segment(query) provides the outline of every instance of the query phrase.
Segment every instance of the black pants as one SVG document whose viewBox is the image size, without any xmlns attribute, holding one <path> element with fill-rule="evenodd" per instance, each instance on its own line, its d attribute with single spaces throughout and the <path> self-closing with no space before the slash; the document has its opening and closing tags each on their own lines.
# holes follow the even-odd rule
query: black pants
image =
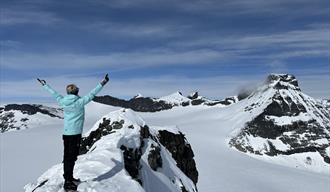
<svg viewBox="0 0 330 192">
<path fill-rule="evenodd" d="M 73 171 L 75 163 L 76 160 L 79 153 L 79 149 L 81 140 L 81 134 L 77 134 L 79 135 L 63 135 L 64 150 L 63 165 L 64 173 L 63 175 L 65 180 L 72 180 L 73 176 Z"/>
</svg>

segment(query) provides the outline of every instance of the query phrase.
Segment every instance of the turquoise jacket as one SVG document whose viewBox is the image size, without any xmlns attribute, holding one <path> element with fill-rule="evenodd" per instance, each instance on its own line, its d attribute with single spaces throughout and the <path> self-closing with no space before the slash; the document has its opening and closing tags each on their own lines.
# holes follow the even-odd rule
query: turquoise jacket
<svg viewBox="0 0 330 192">
<path fill-rule="evenodd" d="M 81 134 L 83 129 L 84 121 L 84 117 L 85 113 L 84 106 L 88 103 L 95 97 L 97 93 L 101 91 L 102 87 L 103 86 L 99 83 L 97 86 L 86 95 L 82 97 L 71 94 L 69 94 L 63 97 L 63 96 L 58 93 L 48 85 L 47 84 L 43 86 L 57 101 L 59 105 L 63 108 L 64 112 L 64 124 L 63 135 L 74 135 Z"/>
</svg>

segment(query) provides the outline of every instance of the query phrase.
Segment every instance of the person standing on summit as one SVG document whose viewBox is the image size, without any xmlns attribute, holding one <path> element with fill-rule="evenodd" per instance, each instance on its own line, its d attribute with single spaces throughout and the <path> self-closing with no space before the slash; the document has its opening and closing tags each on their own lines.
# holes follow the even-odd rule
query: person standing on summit
<svg viewBox="0 0 330 192">
<path fill-rule="evenodd" d="M 80 180 L 73 177 L 73 172 L 74 166 L 78 156 L 84 122 L 84 117 L 85 113 L 84 106 L 90 102 L 109 80 L 108 74 L 106 74 L 103 80 L 92 90 L 86 95 L 81 97 L 78 95 L 79 89 L 76 85 L 72 84 L 67 85 L 66 89 L 67 95 L 63 96 L 58 93 L 47 84 L 45 80 L 36 79 L 40 82 L 44 89 L 48 91 L 57 101 L 59 105 L 63 108 L 64 112 L 64 120 L 63 139 L 64 147 L 63 168 L 64 172 L 63 176 L 65 181 L 63 186 L 65 190 L 77 190 L 77 182 L 80 182 Z"/>
</svg>

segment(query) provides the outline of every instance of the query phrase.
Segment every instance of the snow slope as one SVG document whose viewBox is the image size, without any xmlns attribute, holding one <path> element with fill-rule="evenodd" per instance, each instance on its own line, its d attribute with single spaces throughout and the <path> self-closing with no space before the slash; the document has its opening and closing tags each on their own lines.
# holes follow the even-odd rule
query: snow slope
<svg viewBox="0 0 330 192">
<path fill-rule="evenodd" d="M 261 192 L 265 191 L 276 192 L 308 192 L 312 191 L 327 192 L 330 188 L 330 170 L 326 170 L 327 173 L 321 173 L 298 169 L 292 166 L 295 162 L 291 164 L 286 161 L 281 165 L 278 163 L 274 164 L 275 160 L 268 161 L 256 159 L 234 150 L 227 145 L 229 141 L 235 133 L 237 127 L 241 127 L 249 120 L 253 119 L 253 113 L 248 116 L 241 116 L 242 112 L 241 107 L 247 101 L 241 101 L 237 104 L 226 107 L 205 107 L 201 106 L 188 108 L 180 107 L 167 111 L 158 112 L 157 114 L 151 113 L 139 113 L 143 118 L 151 124 L 157 125 L 172 124 L 179 126 L 182 131 L 186 133 L 187 138 L 191 144 L 196 156 L 196 161 L 199 172 L 199 182 L 197 184 L 199 191 L 212 192 L 224 191 L 229 192 Z"/>
</svg>

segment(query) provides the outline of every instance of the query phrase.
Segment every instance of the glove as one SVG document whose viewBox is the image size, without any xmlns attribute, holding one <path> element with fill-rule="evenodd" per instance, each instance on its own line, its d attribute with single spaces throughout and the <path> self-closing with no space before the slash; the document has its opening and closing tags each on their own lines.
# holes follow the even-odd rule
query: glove
<svg viewBox="0 0 330 192">
<path fill-rule="evenodd" d="M 101 82 L 101 85 L 104 86 L 109 80 L 108 74 L 106 74 L 104 78 Z"/>
<path fill-rule="evenodd" d="M 38 78 L 36 79 L 40 82 L 42 86 L 46 85 L 46 81 L 45 80 L 41 80 Z"/>
</svg>

